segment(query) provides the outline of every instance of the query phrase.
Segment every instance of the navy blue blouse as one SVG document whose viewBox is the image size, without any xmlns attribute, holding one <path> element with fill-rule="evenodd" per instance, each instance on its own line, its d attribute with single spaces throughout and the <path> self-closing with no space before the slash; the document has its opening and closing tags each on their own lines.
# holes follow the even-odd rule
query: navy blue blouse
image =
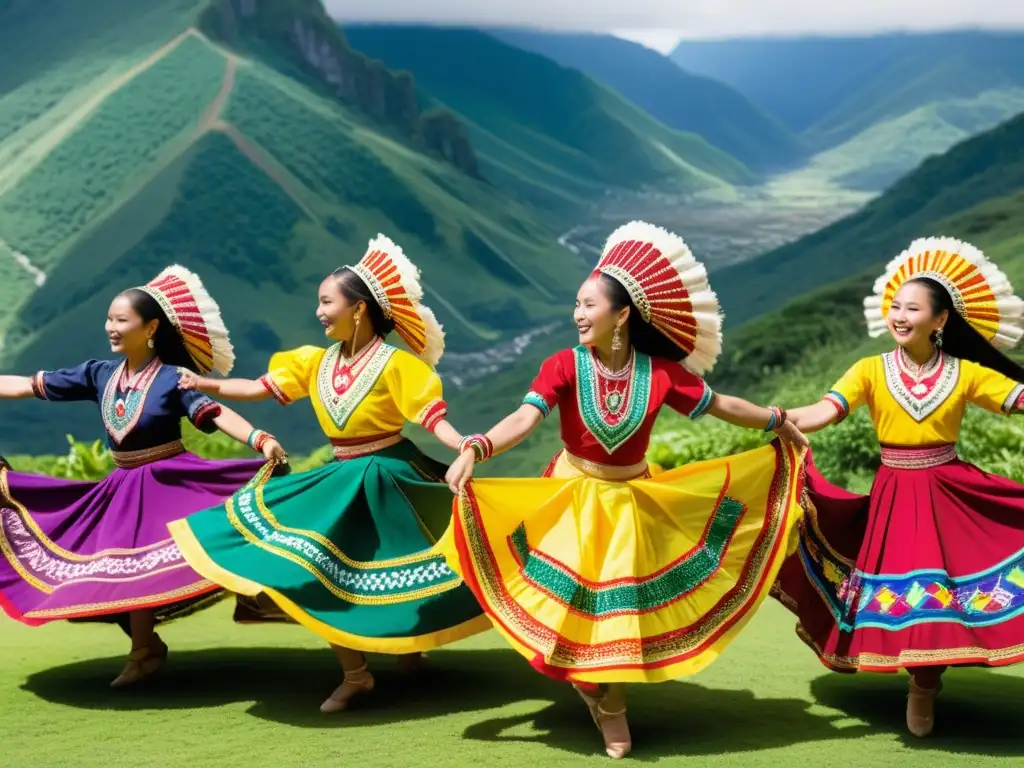
<svg viewBox="0 0 1024 768">
<path fill-rule="evenodd" d="M 209 434 L 218 429 L 212 420 L 221 413 L 221 407 L 207 395 L 193 390 L 178 389 L 179 376 L 175 368 L 161 363 L 156 357 L 145 368 L 132 377 L 126 374 L 124 360 L 87 361 L 73 368 L 39 372 L 33 379 L 33 391 L 38 398 L 55 402 L 92 401 L 98 404 L 108 437 L 107 444 L 113 450 L 127 452 L 148 449 L 181 439 L 181 419 L 186 416 L 199 429 Z"/>
</svg>

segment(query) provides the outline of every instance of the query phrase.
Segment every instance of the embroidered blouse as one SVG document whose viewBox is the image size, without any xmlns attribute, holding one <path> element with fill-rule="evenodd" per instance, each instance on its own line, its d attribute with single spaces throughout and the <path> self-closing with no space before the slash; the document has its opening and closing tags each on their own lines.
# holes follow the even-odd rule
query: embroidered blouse
<svg viewBox="0 0 1024 768">
<path fill-rule="evenodd" d="M 967 403 L 973 403 L 989 412 L 1019 413 L 1024 385 L 983 366 L 941 353 L 914 376 L 902 350 L 898 349 L 881 355 L 861 359 L 840 379 L 826 396 L 844 418 L 851 411 L 864 404 L 868 405 L 880 444 L 910 446 L 956 443 Z"/>
<path fill-rule="evenodd" d="M 558 352 L 544 362 L 523 402 L 539 409 L 545 417 L 557 406 L 560 410 L 560 427 L 563 444 L 568 452 L 583 459 L 612 466 L 628 466 L 643 461 L 649 445 L 651 432 L 660 409 L 665 405 L 695 420 L 705 414 L 714 402 L 714 393 L 702 378 L 688 371 L 679 363 L 635 352 L 624 372 L 609 373 L 588 347 L 580 346 Z"/>
<path fill-rule="evenodd" d="M 442 380 L 428 365 L 409 353 L 386 344 L 378 337 L 351 360 L 342 359 L 339 343 L 325 349 L 313 346 L 305 346 L 273 355 L 261 381 L 280 403 L 286 405 L 308 396 L 322 430 L 331 439 L 360 439 L 396 434 L 407 420 L 432 431 L 447 414 L 447 405 L 442 396 Z"/>
<path fill-rule="evenodd" d="M 207 395 L 195 391 L 178 389 L 179 375 L 174 367 L 164 365 L 155 357 L 149 364 L 133 376 L 128 375 L 124 360 L 87 361 L 73 368 L 39 372 L 33 378 L 33 390 L 37 398 L 55 402 L 92 401 L 98 403 L 107 435 L 107 444 L 110 449 L 125 452 L 148 449 L 181 439 L 181 419 L 186 416 L 198 428 L 207 433 L 215 432 L 217 428 L 212 420 L 221 414 L 221 407 Z"/>
</svg>

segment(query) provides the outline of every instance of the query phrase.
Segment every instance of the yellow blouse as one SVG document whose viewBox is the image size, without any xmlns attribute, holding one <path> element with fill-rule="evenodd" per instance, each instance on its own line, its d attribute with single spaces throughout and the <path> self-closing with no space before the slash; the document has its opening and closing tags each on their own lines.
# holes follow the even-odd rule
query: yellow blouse
<svg viewBox="0 0 1024 768">
<path fill-rule="evenodd" d="M 922 374 L 919 383 L 909 373 L 901 352 L 897 350 L 882 355 L 861 359 L 843 375 L 826 397 L 844 416 L 864 403 L 868 405 L 880 443 L 899 446 L 917 446 L 956 442 L 967 403 L 972 403 L 991 412 L 1011 413 L 1017 411 L 1017 403 L 1024 389 L 1024 385 L 976 363 L 941 354 Z"/>
<path fill-rule="evenodd" d="M 378 437 L 398 433 L 408 420 L 432 431 L 447 414 L 447 405 L 443 398 L 441 378 L 428 365 L 409 353 L 386 344 L 379 337 L 351 360 L 342 359 L 338 343 L 327 349 L 308 346 L 274 354 L 261 381 L 280 403 L 287 405 L 308 395 L 323 432 L 332 440 L 346 440 Z"/>
</svg>

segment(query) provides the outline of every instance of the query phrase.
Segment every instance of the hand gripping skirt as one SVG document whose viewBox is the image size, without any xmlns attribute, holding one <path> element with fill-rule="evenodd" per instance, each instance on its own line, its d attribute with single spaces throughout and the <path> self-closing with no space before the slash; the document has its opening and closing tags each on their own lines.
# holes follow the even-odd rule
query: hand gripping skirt
<svg viewBox="0 0 1024 768">
<path fill-rule="evenodd" d="M 801 456 L 794 448 L 777 442 L 756 450 L 627 481 L 607 481 L 584 473 L 562 452 L 543 479 L 474 479 L 455 505 L 456 515 L 441 545 L 453 569 L 461 573 L 497 629 L 535 668 L 553 678 L 581 683 L 661 682 L 696 673 L 715 661 L 766 598 L 803 514 L 799 504 Z"/>
<path fill-rule="evenodd" d="M 241 595 L 256 597 L 264 593 L 289 617 L 337 645 L 367 652 L 398 654 L 425 651 L 491 628 L 471 592 L 436 549 L 435 540 L 449 526 L 452 494 L 443 480 L 445 466 L 424 456 L 410 441 L 404 441 L 374 453 L 332 462 L 320 468 L 281 477 L 264 476 L 220 505 L 172 524 L 171 532 L 191 566 L 204 576 Z"/>
<path fill-rule="evenodd" d="M 0 605 L 9 616 L 32 626 L 55 620 L 117 621 L 126 627 L 125 612 L 152 608 L 160 622 L 196 610 L 223 595 L 219 586 L 192 570 L 171 538 L 167 523 L 223 501 L 254 477 L 263 464 L 263 460 L 207 461 L 186 452 L 129 469 L 118 468 L 100 482 L 78 481 L 15 472 L 0 465 Z"/>
<path fill-rule="evenodd" d="M 807 469 L 808 508 L 797 553 L 784 564 L 773 594 L 798 616 L 797 632 L 827 666 L 837 671 L 896 671 L 905 667 L 963 665 L 1003 666 L 1024 660 L 1024 486 L 985 472 L 955 457 L 937 466 L 911 467 L 928 461 L 904 461 L 904 466 L 881 466 L 869 496 L 850 493 L 829 484 L 810 464 Z M 915 451 L 900 448 L 903 459 Z"/>
</svg>

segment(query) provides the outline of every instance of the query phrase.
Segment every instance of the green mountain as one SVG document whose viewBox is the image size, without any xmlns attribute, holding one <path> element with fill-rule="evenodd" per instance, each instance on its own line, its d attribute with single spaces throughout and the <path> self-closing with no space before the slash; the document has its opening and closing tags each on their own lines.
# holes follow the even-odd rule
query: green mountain
<svg viewBox="0 0 1024 768">
<path fill-rule="evenodd" d="M 553 33 L 518 29 L 486 29 L 487 33 L 513 46 L 545 56 L 563 66 L 579 70 L 618 92 L 667 126 L 700 135 L 710 143 L 756 170 L 776 170 L 795 166 L 805 159 L 807 153 L 802 141 L 777 119 L 753 104 L 736 90 L 716 80 L 686 72 L 666 57 L 639 44 L 609 35 Z"/>
<path fill-rule="evenodd" d="M 796 296 L 882 265 L 916 237 L 944 233 L 940 230 L 955 216 L 988 201 L 1011 195 L 1024 188 L 1024 114 L 957 145 L 943 155 L 928 160 L 854 214 L 812 234 L 742 264 L 715 272 L 713 282 L 725 309 L 728 324 L 733 328 L 772 309 L 777 309 Z M 975 235 L 973 219 L 962 224 L 967 240 Z M 1003 216 L 1009 208 L 999 208 L 992 216 Z"/>
<path fill-rule="evenodd" d="M 611 187 L 629 187 L 664 182 L 667 178 L 691 190 L 752 182 L 754 177 L 747 167 L 700 136 L 671 129 L 613 91 L 575 69 L 566 69 L 549 59 L 502 42 L 485 33 L 469 29 L 373 25 L 344 27 L 347 39 L 358 50 L 393 68 L 410 71 L 428 95 L 465 118 L 485 176 L 501 186 L 517 190 L 525 198 L 549 206 L 575 202 Z"/>
<path fill-rule="evenodd" d="M 679 65 L 730 83 L 753 101 L 777 115 L 820 153 L 812 163 L 816 171 L 851 189 L 880 190 L 929 156 L 939 154 L 963 139 L 990 128 L 1024 110 L 1024 35 L 1013 33 L 957 32 L 925 35 L 888 35 L 866 38 L 820 38 L 683 42 L 671 56 Z"/>
<path fill-rule="evenodd" d="M 356 260 L 378 231 L 391 235 L 422 268 L 427 298 L 446 328 L 452 362 L 441 370 L 453 381 L 495 362 L 474 352 L 512 355 L 523 336 L 559 320 L 587 266 L 562 250 L 545 214 L 514 201 L 482 168 L 459 117 L 433 108 L 409 73 L 396 73 L 352 50 L 317 1 L 301 0 L 160 0 L 141 7 L 126 0 L 96 0 L 85 14 L 70 0 L 6 3 L 0 11 L 0 45 L 5 61 L 0 81 L 0 371 L 30 373 L 109 354 L 101 326 L 112 294 L 147 279 L 171 262 L 195 269 L 220 301 L 238 353 L 238 375 L 258 375 L 273 350 L 316 341 L 322 336 L 313 314 L 315 286 L 333 267 Z M 0 408 L 0 452 L 62 451 L 65 431 L 85 440 L 99 432 L 91 409 L 28 403 Z M 308 409 L 240 408 L 298 449 L 318 442 Z"/>
</svg>

